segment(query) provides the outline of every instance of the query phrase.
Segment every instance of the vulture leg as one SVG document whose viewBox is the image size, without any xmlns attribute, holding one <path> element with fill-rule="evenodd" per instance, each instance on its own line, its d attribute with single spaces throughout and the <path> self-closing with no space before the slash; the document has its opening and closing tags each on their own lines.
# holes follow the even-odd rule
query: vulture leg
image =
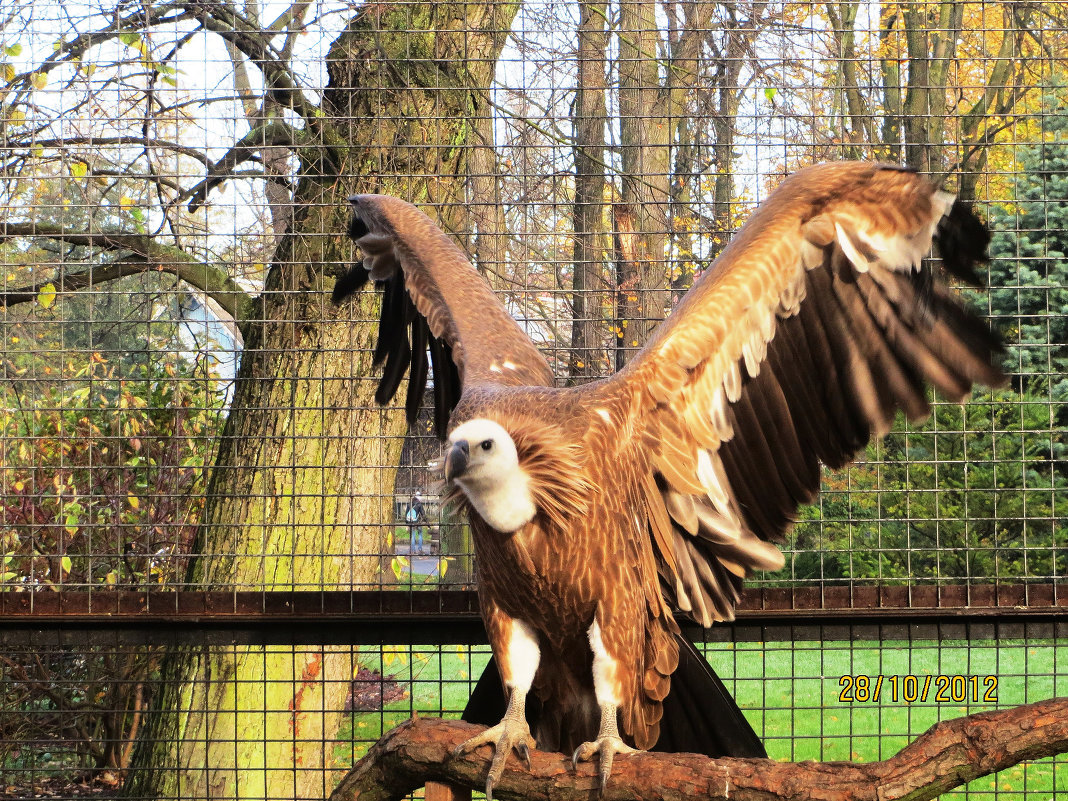
<svg viewBox="0 0 1068 801">
<path fill-rule="evenodd" d="M 593 651 L 593 662 L 592 666 L 595 694 L 602 715 L 597 737 L 594 741 L 584 743 L 577 748 L 573 755 L 573 765 L 577 767 L 578 762 L 590 760 L 596 753 L 599 757 L 600 795 L 604 796 L 615 754 L 633 753 L 638 750 L 626 744 L 619 735 L 617 724 L 618 709 L 620 705 L 621 691 L 618 678 L 620 674 L 618 662 L 606 649 L 599 622 L 596 617 L 588 632 L 590 644 Z"/>
<path fill-rule="evenodd" d="M 573 765 L 577 767 L 578 762 L 590 760 L 594 754 L 599 754 L 600 796 L 604 796 L 615 754 L 635 753 L 639 750 L 626 744 L 619 735 L 617 725 L 618 706 L 612 703 L 600 704 L 601 718 L 600 728 L 596 740 L 584 743 L 577 748 L 573 756 Z"/>
<path fill-rule="evenodd" d="M 489 744 L 495 748 L 485 787 L 486 801 L 492 801 L 494 786 L 503 773 L 508 756 L 514 748 L 530 770 L 529 749 L 536 745 L 526 718 L 526 699 L 540 660 L 540 651 L 536 632 L 523 621 L 512 619 L 496 610 L 497 614 L 487 624 L 509 701 L 504 717 L 498 724 L 469 739 L 457 747 L 454 753 L 458 755 L 468 752 L 482 745 Z"/>
</svg>

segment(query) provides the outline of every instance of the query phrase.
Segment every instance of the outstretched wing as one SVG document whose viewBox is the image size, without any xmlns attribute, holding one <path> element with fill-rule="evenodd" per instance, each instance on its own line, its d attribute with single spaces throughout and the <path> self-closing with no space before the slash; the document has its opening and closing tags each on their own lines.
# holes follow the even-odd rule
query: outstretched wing
<svg viewBox="0 0 1068 801">
<path fill-rule="evenodd" d="M 385 368 L 375 398 L 378 404 L 387 404 L 396 393 L 405 374 L 410 373 L 406 402 L 408 422 L 415 422 L 432 365 L 434 376 L 435 420 L 438 438 L 444 439 L 450 413 L 458 402 L 463 386 L 479 383 L 550 386 L 554 378 L 547 362 L 461 251 L 429 217 L 404 200 L 382 195 L 356 195 L 349 198 L 354 210 L 348 233 L 363 252 L 363 260 L 336 282 L 332 297 L 336 304 L 361 288 L 371 279 L 384 290 L 374 364 Z"/>
<path fill-rule="evenodd" d="M 652 453 L 645 497 L 658 567 L 669 601 L 707 627 L 714 620 L 731 619 L 743 577 L 756 569 L 779 569 L 783 556 L 769 542 L 783 539 L 800 505 L 812 501 L 819 487 L 821 463 L 837 468 L 850 461 L 872 436 L 886 433 L 898 408 L 913 420 L 928 415 L 927 384 L 954 401 L 963 401 L 973 384 L 1000 385 L 1006 379 L 997 365 L 1000 344 L 996 337 L 920 264 L 934 240 L 948 272 L 974 281 L 973 263 L 984 258 L 989 234 L 970 210 L 914 172 L 881 165 L 842 163 L 808 168 L 787 179 L 757 211 L 631 364 L 602 390 Z"/>
</svg>

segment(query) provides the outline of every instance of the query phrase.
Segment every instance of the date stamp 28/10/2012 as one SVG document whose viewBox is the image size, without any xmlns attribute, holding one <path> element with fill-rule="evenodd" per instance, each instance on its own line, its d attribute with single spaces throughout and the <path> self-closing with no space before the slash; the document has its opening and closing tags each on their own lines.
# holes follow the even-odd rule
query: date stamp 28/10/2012
<svg viewBox="0 0 1068 801">
<path fill-rule="evenodd" d="M 959 703 L 963 702 L 996 703 L 998 676 L 959 675 L 873 675 L 844 675 L 839 677 L 840 690 L 838 701 L 845 703 L 869 702 L 912 703 Z"/>
</svg>

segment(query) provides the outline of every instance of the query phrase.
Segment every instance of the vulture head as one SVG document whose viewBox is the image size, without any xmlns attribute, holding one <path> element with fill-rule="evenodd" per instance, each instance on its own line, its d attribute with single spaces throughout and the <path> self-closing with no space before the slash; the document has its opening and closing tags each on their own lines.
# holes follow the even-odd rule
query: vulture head
<svg viewBox="0 0 1068 801">
<path fill-rule="evenodd" d="M 477 512 L 492 528 L 503 533 L 515 532 L 533 519 L 537 510 L 530 486 L 530 477 L 521 465 L 516 445 L 508 431 L 497 422 L 482 417 L 464 422 L 450 433 L 444 465 L 446 481 L 457 485 Z"/>
</svg>

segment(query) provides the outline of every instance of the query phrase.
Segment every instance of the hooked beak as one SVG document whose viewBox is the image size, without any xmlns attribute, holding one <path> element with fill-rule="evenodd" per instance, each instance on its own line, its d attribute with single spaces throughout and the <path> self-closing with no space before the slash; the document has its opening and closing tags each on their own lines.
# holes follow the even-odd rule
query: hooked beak
<svg viewBox="0 0 1068 801">
<path fill-rule="evenodd" d="M 444 473 L 446 481 L 450 482 L 455 478 L 463 474 L 467 467 L 469 462 L 469 443 L 465 440 L 460 440 L 452 445 L 445 457 Z"/>
</svg>

